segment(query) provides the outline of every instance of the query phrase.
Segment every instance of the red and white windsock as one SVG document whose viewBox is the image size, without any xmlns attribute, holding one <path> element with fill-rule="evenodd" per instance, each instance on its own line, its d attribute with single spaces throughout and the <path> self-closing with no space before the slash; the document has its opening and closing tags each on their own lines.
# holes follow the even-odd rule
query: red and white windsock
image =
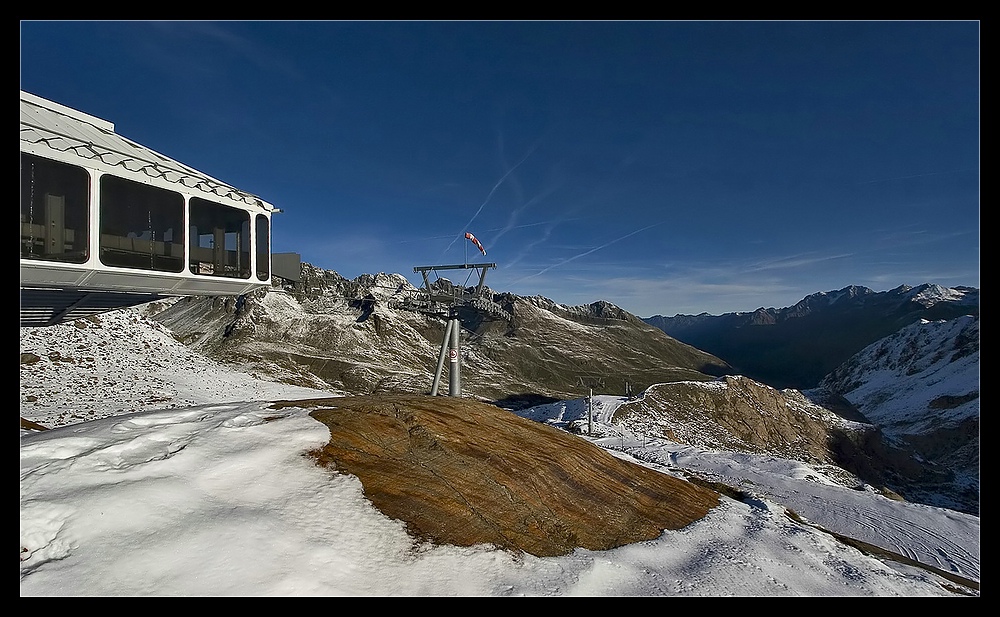
<svg viewBox="0 0 1000 617">
<path fill-rule="evenodd" d="M 464 237 L 469 240 L 481 251 L 485 257 L 487 253 L 483 246 L 480 242 L 472 233 L 466 232 Z"/>
</svg>

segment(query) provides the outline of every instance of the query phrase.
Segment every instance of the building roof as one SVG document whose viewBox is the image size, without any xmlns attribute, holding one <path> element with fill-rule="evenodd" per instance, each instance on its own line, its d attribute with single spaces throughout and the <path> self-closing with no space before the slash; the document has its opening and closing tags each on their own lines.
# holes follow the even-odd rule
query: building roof
<svg viewBox="0 0 1000 617">
<path fill-rule="evenodd" d="M 275 207 L 252 194 L 236 188 L 115 133 L 113 123 L 58 104 L 21 90 L 20 95 L 20 138 L 22 150 L 42 155 L 46 149 L 59 153 L 58 160 L 69 160 L 76 157 L 84 160 L 80 164 L 101 168 L 112 168 L 116 175 L 135 177 L 140 180 L 150 178 L 184 186 L 190 192 L 195 191 L 205 193 L 207 197 L 223 197 L 268 211 L 276 211 Z"/>
</svg>

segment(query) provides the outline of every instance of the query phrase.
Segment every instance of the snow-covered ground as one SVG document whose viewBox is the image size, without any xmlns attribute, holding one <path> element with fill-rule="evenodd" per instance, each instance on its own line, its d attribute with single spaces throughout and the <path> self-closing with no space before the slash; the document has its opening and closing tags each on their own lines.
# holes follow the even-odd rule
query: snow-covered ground
<svg viewBox="0 0 1000 617">
<path fill-rule="evenodd" d="M 277 372 L 264 376 L 223 366 L 190 349 L 174 338 L 166 328 L 132 310 L 120 310 L 101 314 L 92 319 L 43 328 L 20 328 L 20 397 L 21 415 L 49 428 L 153 409 L 175 408 L 208 403 L 260 401 L 286 397 L 328 396 L 341 393 L 287 385 L 273 381 Z"/>
<path fill-rule="evenodd" d="M 919 433 L 935 427 L 960 422 L 967 418 L 979 416 L 980 358 L 978 342 L 963 349 L 955 349 L 955 341 L 978 340 L 980 336 L 979 319 L 970 315 L 946 321 L 921 320 L 865 348 L 834 374 L 845 397 L 857 406 L 867 418 L 891 431 Z M 932 402 L 945 397 L 958 399 L 975 392 L 975 397 L 947 408 L 937 407 Z M 940 351 L 934 354 L 923 353 L 927 349 Z"/>
<path fill-rule="evenodd" d="M 59 326 L 21 330 L 21 417 L 58 429 L 20 434 L 20 592 L 22 596 L 329 595 L 386 596 L 928 596 L 979 595 L 980 545 L 979 517 L 890 500 L 872 491 L 851 489 L 823 479 L 823 474 L 794 461 L 701 450 L 621 432 L 606 422 L 621 397 L 596 397 L 592 439 L 619 455 L 671 474 L 691 469 L 741 487 L 754 498 L 741 502 L 726 499 L 704 519 L 654 540 L 605 551 L 581 550 L 554 559 L 510 554 L 490 548 L 416 545 L 402 523 L 380 514 L 364 496 L 359 480 L 315 467 L 301 454 L 326 442 L 328 431 L 302 408 L 267 410 L 267 401 L 339 394 L 285 385 L 219 365 L 189 351 L 159 326 L 128 310 L 102 315 L 97 327 Z M 976 582 L 968 588 L 926 569 L 872 556 L 845 545 L 825 531 L 789 518 L 786 508 L 822 528 L 895 550 L 925 564 Z M 535 420 L 577 422 L 586 418 L 586 398 L 522 412 Z"/>
</svg>

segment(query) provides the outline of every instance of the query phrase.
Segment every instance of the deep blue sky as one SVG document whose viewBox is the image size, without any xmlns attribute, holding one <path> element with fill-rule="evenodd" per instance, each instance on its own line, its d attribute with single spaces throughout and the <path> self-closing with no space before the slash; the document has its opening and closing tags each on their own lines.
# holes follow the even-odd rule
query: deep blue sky
<svg viewBox="0 0 1000 617">
<path fill-rule="evenodd" d="M 792 305 L 806 295 L 860 284 L 881 292 L 905 284 L 980 285 L 980 23 L 976 21 L 848 22 L 599 22 L 128 22 L 21 21 L 21 89 L 113 122 L 118 133 L 283 208 L 274 218 L 273 248 L 352 279 L 363 273 L 394 272 L 420 285 L 414 266 L 495 261 L 485 281 L 493 290 L 543 296 L 571 306 L 605 299 L 639 316 L 733 312 Z M 475 233 L 489 252 L 485 258 L 463 237 Z M 448 278 L 465 283 L 466 272 L 456 270 Z"/>
</svg>

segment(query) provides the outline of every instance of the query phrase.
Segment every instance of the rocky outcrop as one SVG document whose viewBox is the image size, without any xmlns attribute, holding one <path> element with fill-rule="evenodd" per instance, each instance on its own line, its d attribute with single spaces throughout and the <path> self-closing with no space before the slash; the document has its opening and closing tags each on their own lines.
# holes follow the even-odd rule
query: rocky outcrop
<svg viewBox="0 0 1000 617">
<path fill-rule="evenodd" d="M 907 448 L 895 446 L 874 424 L 863 422 L 855 410 L 843 408 L 845 403 L 824 406 L 797 390 L 779 390 L 742 376 L 728 376 L 713 382 L 679 382 L 654 385 L 635 401 L 620 405 L 612 421 L 635 433 L 661 436 L 673 441 L 702 448 L 773 456 L 806 462 L 837 474 L 840 483 L 877 486 L 887 495 L 916 496 L 916 486 L 949 481 L 946 470 L 926 465 Z M 854 479 L 842 477 L 844 471 L 853 475 Z"/>
<path fill-rule="evenodd" d="M 359 477 L 367 497 L 383 514 L 404 522 L 412 536 L 423 541 L 462 546 L 485 544 L 538 556 L 564 555 L 576 549 L 603 550 L 659 537 L 664 530 L 677 530 L 705 516 L 720 501 L 718 492 L 619 458 L 584 439 L 492 406 L 463 398 L 404 395 L 385 395 L 290 402 L 290 406 L 315 408 L 311 415 L 331 428 L 330 442 L 311 454 L 322 466 Z"/>
<path fill-rule="evenodd" d="M 671 440 L 710 449 L 718 449 L 774 455 L 803 461 L 832 462 L 828 442 L 830 428 L 838 426 L 846 426 L 848 422 L 821 406 L 812 403 L 796 390 L 781 391 L 743 376 L 727 376 L 711 382 L 679 382 L 658 384 L 648 389 L 643 396 L 620 407 L 614 418 L 637 432 L 670 436 Z"/>
</svg>

